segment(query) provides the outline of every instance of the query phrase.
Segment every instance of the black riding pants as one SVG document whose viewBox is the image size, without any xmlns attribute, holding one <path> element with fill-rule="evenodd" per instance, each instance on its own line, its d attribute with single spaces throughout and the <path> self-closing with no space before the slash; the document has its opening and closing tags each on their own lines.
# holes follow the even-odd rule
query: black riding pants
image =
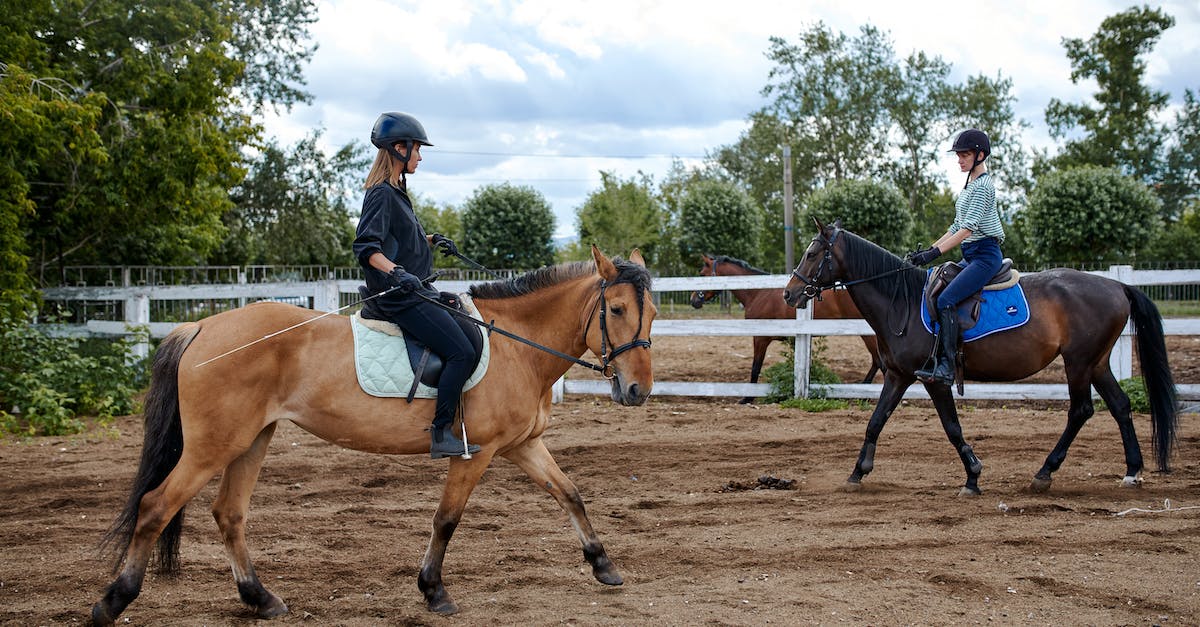
<svg viewBox="0 0 1200 627">
<path fill-rule="evenodd" d="M 381 302 L 381 308 L 391 320 L 401 327 L 404 332 L 424 343 L 443 360 L 444 366 L 438 383 L 435 415 L 432 424 L 436 427 L 446 426 L 453 421 L 464 385 L 470 377 L 474 358 L 473 345 L 449 312 L 434 304 L 424 301 L 413 304 L 410 295 L 402 307 L 388 306 L 393 303 Z M 383 302 L 390 294 L 379 299 Z"/>
</svg>

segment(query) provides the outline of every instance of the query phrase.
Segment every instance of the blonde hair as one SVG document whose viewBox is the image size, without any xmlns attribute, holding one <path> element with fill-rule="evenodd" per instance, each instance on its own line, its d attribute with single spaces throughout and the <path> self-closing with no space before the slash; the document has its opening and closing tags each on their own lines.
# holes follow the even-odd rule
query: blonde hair
<svg viewBox="0 0 1200 627">
<path fill-rule="evenodd" d="M 379 149 L 364 184 L 364 189 L 369 189 L 383 182 L 387 182 L 395 188 L 404 188 L 401 164 L 384 149 Z"/>
</svg>

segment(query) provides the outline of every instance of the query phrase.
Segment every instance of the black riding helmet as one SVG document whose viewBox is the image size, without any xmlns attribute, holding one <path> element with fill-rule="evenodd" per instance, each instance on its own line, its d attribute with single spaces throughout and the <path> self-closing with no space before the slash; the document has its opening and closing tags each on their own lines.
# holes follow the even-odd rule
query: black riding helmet
<svg viewBox="0 0 1200 627">
<path fill-rule="evenodd" d="M 991 151 L 990 140 L 985 132 L 972 128 L 962 131 L 957 135 L 949 152 L 975 151 L 974 163 L 968 173 L 968 184 L 970 180 L 970 172 L 990 155 Z"/>
<path fill-rule="evenodd" d="M 407 166 L 408 158 L 412 151 L 413 144 L 432 146 L 422 125 L 416 118 L 409 114 L 401 112 L 385 112 L 378 117 L 371 132 L 371 141 L 374 146 L 387 151 Z M 406 147 L 406 155 L 401 155 L 394 147 L 396 143 L 404 143 Z"/>
</svg>

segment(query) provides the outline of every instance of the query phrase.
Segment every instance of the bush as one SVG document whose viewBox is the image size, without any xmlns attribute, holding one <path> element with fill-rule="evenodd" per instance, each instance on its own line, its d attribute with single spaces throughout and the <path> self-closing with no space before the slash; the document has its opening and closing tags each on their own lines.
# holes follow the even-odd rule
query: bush
<svg viewBox="0 0 1200 627">
<path fill-rule="evenodd" d="M 138 338 L 110 340 L 50 337 L 31 325 L 0 318 L 0 428 L 7 432 L 31 435 L 63 435 L 81 432 L 86 426 L 79 416 L 94 416 L 102 422 L 136 411 L 134 397 L 144 384 L 145 364 L 131 363 L 133 346 Z"/>
<path fill-rule="evenodd" d="M 771 390 L 764 400 L 769 403 L 780 403 L 793 400 L 794 392 L 794 350 L 787 350 L 785 354 L 785 359 L 765 368 L 762 374 L 765 381 L 771 386 Z M 816 393 L 812 386 L 842 383 L 840 377 L 824 363 L 822 357 L 827 347 L 824 338 L 816 338 L 812 341 L 811 358 L 809 371 L 810 385 L 810 391 Z"/>
<path fill-rule="evenodd" d="M 1147 248 L 1159 229 L 1161 204 L 1146 185 L 1113 169 L 1094 166 L 1083 166 L 1054 172 L 1041 178 L 1031 196 L 1025 214 L 1030 252 L 1039 262 L 1054 261 L 1080 262 L 1129 260 L 1134 254 Z"/>
<path fill-rule="evenodd" d="M 888 250 L 899 253 L 905 252 L 908 247 L 912 221 L 908 205 L 899 191 L 893 185 L 870 181 L 844 180 L 815 191 L 807 198 L 796 225 L 803 233 L 811 228 L 813 216 L 827 225 L 840 217 L 844 228 Z"/>
</svg>

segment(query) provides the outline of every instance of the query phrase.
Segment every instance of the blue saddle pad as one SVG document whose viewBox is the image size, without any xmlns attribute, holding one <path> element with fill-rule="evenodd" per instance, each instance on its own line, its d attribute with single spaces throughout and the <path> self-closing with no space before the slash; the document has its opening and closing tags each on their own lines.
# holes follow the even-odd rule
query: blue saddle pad
<svg viewBox="0 0 1200 627">
<path fill-rule="evenodd" d="M 962 332 L 964 342 L 969 342 L 991 334 L 1020 327 L 1029 321 L 1031 315 L 1025 295 L 1019 281 L 1016 285 L 1002 290 L 984 291 L 980 294 L 982 299 L 979 320 L 975 326 Z M 933 334 L 933 323 L 923 295 L 921 306 L 921 318 L 926 330 Z"/>
</svg>

